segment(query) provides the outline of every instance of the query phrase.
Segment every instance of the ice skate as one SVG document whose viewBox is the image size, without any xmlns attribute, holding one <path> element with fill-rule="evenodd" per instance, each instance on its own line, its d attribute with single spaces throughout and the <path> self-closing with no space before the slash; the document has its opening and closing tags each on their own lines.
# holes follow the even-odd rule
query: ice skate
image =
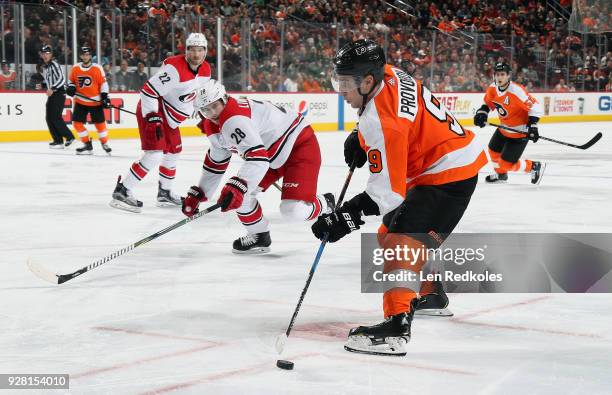
<svg viewBox="0 0 612 395">
<path fill-rule="evenodd" d="M 112 195 L 113 198 L 109 204 L 111 207 L 122 210 L 136 213 L 140 213 L 143 203 L 135 198 L 130 190 L 125 187 L 121 182 L 121 176 L 119 176 L 115 189 Z"/>
<path fill-rule="evenodd" d="M 530 171 L 531 179 L 531 183 L 536 185 L 540 184 L 542 178 L 545 170 L 546 168 L 546 164 L 545 162 L 533 161 L 532 168 L 531 173 Z"/>
<path fill-rule="evenodd" d="M 360 326 L 350 330 L 348 340 L 344 347 L 346 351 L 375 355 L 383 355 L 402 356 L 406 355 L 406 350 L 405 345 L 410 341 L 411 335 L 411 325 L 413 317 L 413 312 L 405 312 L 387 318 L 381 323 L 370 326 Z M 416 299 L 412 303 L 414 307 Z"/>
<path fill-rule="evenodd" d="M 173 194 L 171 190 L 162 189 L 161 182 L 159 182 L 158 185 L 157 204 L 156 202 L 157 207 L 179 207 L 183 204 L 180 196 Z"/>
<path fill-rule="evenodd" d="M 486 176 L 485 181 L 488 183 L 506 183 L 508 179 L 508 174 L 506 173 L 498 174 L 500 173 L 494 173 Z"/>
<path fill-rule="evenodd" d="M 92 155 L 93 153 L 93 148 L 92 143 L 93 142 L 89 141 L 85 143 L 80 147 L 76 148 L 76 154 L 79 155 Z"/>
<path fill-rule="evenodd" d="M 440 281 L 434 281 L 434 289 L 431 293 L 421 296 L 418 300 L 414 315 L 421 316 L 431 316 L 450 317 L 454 314 L 447 308 L 449 300 Z"/>
<path fill-rule="evenodd" d="M 232 252 L 236 254 L 261 254 L 266 253 L 270 251 L 271 240 L 269 232 L 263 232 L 261 233 L 251 234 L 241 237 L 237 239 L 233 242 L 233 247 Z"/>
</svg>

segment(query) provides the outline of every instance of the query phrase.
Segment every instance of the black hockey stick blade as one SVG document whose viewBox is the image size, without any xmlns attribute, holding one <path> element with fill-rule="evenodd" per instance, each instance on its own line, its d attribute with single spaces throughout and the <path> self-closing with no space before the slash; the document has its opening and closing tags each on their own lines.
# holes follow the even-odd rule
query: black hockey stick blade
<svg viewBox="0 0 612 395">
<path fill-rule="evenodd" d="M 604 135 L 600 132 L 598 132 L 591 140 L 584 144 L 580 146 L 577 146 L 577 148 L 585 150 L 589 148 L 599 141 L 602 137 Z"/>
</svg>

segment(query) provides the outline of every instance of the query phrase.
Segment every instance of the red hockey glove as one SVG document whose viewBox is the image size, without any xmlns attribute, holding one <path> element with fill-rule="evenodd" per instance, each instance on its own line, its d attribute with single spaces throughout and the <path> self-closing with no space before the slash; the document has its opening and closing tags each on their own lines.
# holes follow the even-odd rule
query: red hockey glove
<svg viewBox="0 0 612 395">
<path fill-rule="evenodd" d="M 145 123 L 144 138 L 148 143 L 155 144 L 162 138 L 162 116 L 158 113 L 148 113 L 145 118 Z"/>
<path fill-rule="evenodd" d="M 199 204 L 203 202 L 208 201 L 202 189 L 198 186 L 192 186 L 189 190 L 186 197 L 182 200 L 182 211 L 186 216 L 190 217 L 197 213 Z"/>
<path fill-rule="evenodd" d="M 223 212 L 239 208 L 242 204 L 245 195 L 248 189 L 246 182 L 242 179 L 238 177 L 231 177 L 225 185 L 222 190 L 218 202 L 221 206 Z"/>
</svg>

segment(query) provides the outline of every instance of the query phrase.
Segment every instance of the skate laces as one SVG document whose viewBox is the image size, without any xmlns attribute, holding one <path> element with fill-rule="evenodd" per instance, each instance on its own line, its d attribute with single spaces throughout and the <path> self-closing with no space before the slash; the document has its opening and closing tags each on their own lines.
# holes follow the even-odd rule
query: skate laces
<svg viewBox="0 0 612 395">
<path fill-rule="evenodd" d="M 249 234 L 248 235 L 240 237 L 240 243 L 244 246 L 249 246 L 255 244 L 257 241 L 257 237 L 253 235 Z"/>
</svg>

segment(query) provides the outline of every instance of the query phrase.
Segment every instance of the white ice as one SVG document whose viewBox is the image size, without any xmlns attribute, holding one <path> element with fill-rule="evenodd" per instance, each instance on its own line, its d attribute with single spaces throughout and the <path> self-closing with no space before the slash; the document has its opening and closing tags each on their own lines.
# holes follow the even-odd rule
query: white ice
<svg viewBox="0 0 612 395">
<path fill-rule="evenodd" d="M 455 318 L 416 318 L 407 357 L 378 357 L 347 353 L 342 347 L 350 327 L 380 322 L 382 295 L 360 294 L 359 236 L 354 234 L 326 248 L 282 358 L 296 362 L 294 371 L 278 370 L 274 345 L 277 335 L 285 330 L 319 245 L 310 232 L 309 224 L 282 224 L 279 211 L 280 194 L 272 188 L 260 198 L 272 225 L 273 253 L 258 257 L 233 256 L 230 243 L 244 232 L 234 214 L 213 213 L 60 286 L 44 283 L 27 269 L 26 261 L 30 256 L 57 273 L 71 272 L 183 218 L 179 210 L 154 207 L 158 174 L 150 174 L 135 193 L 146 204 L 141 214 L 122 212 L 107 206 L 118 174 L 123 174 L 140 152 L 137 140 L 111 140 L 113 157 L 105 156 L 96 141 L 94 157 L 76 157 L 74 150 L 50 151 L 45 143 L 0 144 L 0 214 L 0 373 L 70 373 L 70 394 L 204 394 L 290 394 L 475 393 L 612 394 L 612 296 L 608 294 L 453 294 L 450 301 Z M 507 185 L 486 185 L 481 182 L 490 168 L 483 169 L 477 190 L 457 232 L 612 232 L 612 156 L 611 123 L 541 124 L 540 134 L 581 144 L 601 130 L 605 138 L 585 152 L 542 141 L 528 146 L 526 157 L 549 163 L 541 186 L 531 186 L 527 175 L 512 175 Z M 342 156 L 343 133 L 318 133 L 324 157 L 319 182 L 320 191 L 338 193 L 347 172 Z M 185 138 L 175 188 L 182 193 L 198 180 L 206 142 L 205 138 Z M 364 168 L 356 172 L 347 196 L 363 191 L 367 174 Z M 372 217 L 364 228 L 374 233 L 380 222 Z M 476 130 L 485 144 L 493 129 Z M 236 157 L 226 174 L 231 175 L 242 162 Z"/>
</svg>

